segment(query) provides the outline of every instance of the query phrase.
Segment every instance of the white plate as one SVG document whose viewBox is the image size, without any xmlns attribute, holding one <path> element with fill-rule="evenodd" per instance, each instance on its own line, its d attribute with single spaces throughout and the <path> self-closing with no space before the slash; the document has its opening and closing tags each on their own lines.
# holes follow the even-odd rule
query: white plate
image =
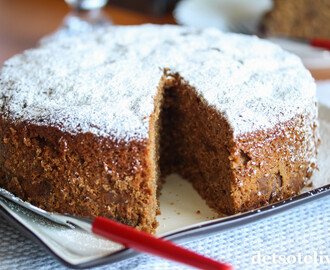
<svg viewBox="0 0 330 270">
<path fill-rule="evenodd" d="M 274 37 L 268 37 L 267 39 L 277 44 L 283 48 L 283 49 L 293 53 L 300 57 L 305 67 L 309 69 L 323 69 L 330 68 L 330 51 L 320 48 L 313 47 L 305 43 L 290 39 L 286 38 Z"/>
<path fill-rule="evenodd" d="M 330 194 L 330 176 L 329 172 L 330 156 L 330 108 L 322 105 L 319 109 L 320 123 L 320 131 L 322 142 L 319 152 L 319 169 L 313 177 L 313 185 L 308 192 L 306 188 L 302 194 L 278 203 L 241 214 L 225 217 L 219 217 L 213 210 L 209 208 L 192 187 L 190 183 L 176 175 L 172 175 L 167 178 L 162 190 L 160 199 L 161 215 L 157 218 L 160 224 L 157 230 L 157 235 L 178 241 L 185 241 L 230 228 L 256 220 L 322 196 Z M 0 197 L 0 209 L 2 214 L 15 226 L 28 236 L 44 247 L 61 262 L 71 267 L 89 267 L 118 261 L 136 255 L 137 253 L 120 245 L 82 231 L 54 223 Z"/>
</svg>

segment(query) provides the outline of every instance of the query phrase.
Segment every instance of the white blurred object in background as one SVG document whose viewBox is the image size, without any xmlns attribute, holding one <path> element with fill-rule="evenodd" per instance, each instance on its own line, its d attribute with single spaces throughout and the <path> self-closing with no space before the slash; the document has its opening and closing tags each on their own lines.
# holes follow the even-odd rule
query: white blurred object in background
<svg viewBox="0 0 330 270">
<path fill-rule="evenodd" d="M 263 15 L 273 7 L 273 0 L 181 0 L 177 5 L 174 11 L 174 17 L 179 24 L 197 27 L 215 27 L 225 32 L 233 32 L 247 34 L 258 34 L 258 29 Z M 299 56 L 306 68 L 313 69 L 321 69 L 330 68 L 330 51 L 320 48 L 313 47 L 306 43 L 298 41 L 293 39 L 267 36 L 267 39 L 279 45 L 285 50 L 289 51 Z"/>
<path fill-rule="evenodd" d="M 41 39 L 40 43 L 48 42 L 59 38 L 71 36 L 92 31 L 99 28 L 108 26 L 112 24 L 112 22 L 103 11 L 104 6 L 107 4 L 108 0 L 64 0 L 69 5 L 70 11 L 63 20 L 62 24 L 59 29 L 47 36 Z"/>
<path fill-rule="evenodd" d="M 183 0 L 178 3 L 176 8 L 174 11 L 174 16 L 179 24 L 202 27 L 214 26 L 224 31 L 232 31 L 233 25 L 243 24 L 250 29 L 255 31 L 263 14 L 272 8 L 272 0 Z"/>
</svg>

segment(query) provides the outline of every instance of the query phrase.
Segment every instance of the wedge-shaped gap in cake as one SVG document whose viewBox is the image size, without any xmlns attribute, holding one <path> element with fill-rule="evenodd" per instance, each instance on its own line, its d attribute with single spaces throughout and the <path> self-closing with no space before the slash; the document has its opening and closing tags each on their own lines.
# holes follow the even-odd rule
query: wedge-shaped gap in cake
<svg viewBox="0 0 330 270">
<path fill-rule="evenodd" d="M 172 74 L 170 81 L 164 84 L 164 98 L 160 115 L 162 126 L 160 133 L 160 167 L 162 178 L 171 173 L 177 173 L 191 182 L 194 187 L 209 206 L 222 213 L 232 213 L 234 209 L 231 198 L 231 185 L 233 176 L 229 157 L 233 142 L 232 139 L 233 135 L 227 120 L 214 108 L 207 103 L 202 96 L 198 94 L 196 90 L 178 74 Z"/>
</svg>

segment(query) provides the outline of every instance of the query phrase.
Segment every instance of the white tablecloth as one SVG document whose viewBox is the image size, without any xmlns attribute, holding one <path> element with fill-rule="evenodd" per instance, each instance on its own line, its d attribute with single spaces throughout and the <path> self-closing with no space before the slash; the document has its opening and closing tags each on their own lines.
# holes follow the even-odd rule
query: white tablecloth
<svg viewBox="0 0 330 270">
<path fill-rule="evenodd" d="M 190 242 L 183 244 L 183 246 L 197 252 L 216 259 L 228 262 L 237 269 L 330 269 L 330 195 L 294 208 L 264 219 Z M 0 216 L 0 269 L 67 269 L 51 256 L 42 248 L 11 227 L 4 218 Z M 142 254 L 141 255 L 113 264 L 95 268 L 100 269 L 183 269 L 183 266 L 148 255 Z M 318 95 L 320 100 L 330 106 L 330 81 L 319 83 Z"/>
<path fill-rule="evenodd" d="M 215 259 L 227 261 L 238 269 L 275 269 L 330 269 L 330 263 L 326 256 L 330 259 L 330 196 L 320 199 L 253 223 L 248 224 L 207 237 L 184 244 L 185 247 Z M 44 250 L 32 241 L 27 239 L 14 229 L 9 226 L 7 222 L 0 216 L 0 237 L 1 241 L 0 252 L 0 269 L 68 269 L 55 260 Z M 94 269 L 182 269 L 183 266 L 147 255 L 142 255 L 113 264 Z M 273 255 L 277 264 L 273 264 Z M 323 263 L 321 263 L 321 256 L 323 256 Z M 299 257 L 301 262 L 307 261 L 303 264 L 299 262 Z M 284 257 L 286 262 L 282 263 Z"/>
</svg>

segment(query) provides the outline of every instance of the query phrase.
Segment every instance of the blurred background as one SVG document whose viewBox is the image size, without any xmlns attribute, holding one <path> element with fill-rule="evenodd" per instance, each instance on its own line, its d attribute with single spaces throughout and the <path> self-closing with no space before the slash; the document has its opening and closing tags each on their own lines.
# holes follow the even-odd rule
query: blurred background
<svg viewBox="0 0 330 270">
<path fill-rule="evenodd" d="M 69 5 L 63 0 L 0 0 L 0 65 L 9 57 L 25 49 L 35 46 L 41 38 L 57 30 L 61 25 L 63 20 L 68 14 L 70 10 Z M 166 23 L 175 23 L 171 13 L 175 4 L 175 0 L 140 0 L 136 1 L 132 0 L 110 0 L 104 10 L 105 15 L 115 24 L 126 25 L 134 24 L 151 23 L 163 24 Z"/>
<path fill-rule="evenodd" d="M 330 79 L 330 0 L 324 0 L 179 0 L 32 0 L 0 0 L 0 67 L 6 59 L 23 50 L 36 46 L 40 39 L 53 36 L 63 30 L 68 30 L 63 34 L 70 34 L 76 31 L 88 31 L 97 25 L 128 25 L 148 23 L 163 24 L 178 24 L 201 27 L 213 26 L 225 31 L 249 34 L 257 34 L 267 38 L 301 57 L 306 67 L 310 69 L 315 79 Z M 270 23 L 266 32 L 260 27 L 263 16 L 275 7 L 280 11 L 269 16 Z M 310 33 L 324 34 L 321 44 L 317 39 L 317 45 L 324 44 L 323 48 L 311 46 Z M 284 33 L 294 39 L 283 39 L 274 34 L 274 25 L 282 27 L 280 35 Z M 286 33 L 291 22 L 290 30 L 300 30 L 296 33 Z M 269 36 L 263 36 L 267 31 L 272 34 Z M 304 39 L 295 39 L 301 34 Z M 91 28 L 89 23 L 95 26 Z"/>
</svg>

